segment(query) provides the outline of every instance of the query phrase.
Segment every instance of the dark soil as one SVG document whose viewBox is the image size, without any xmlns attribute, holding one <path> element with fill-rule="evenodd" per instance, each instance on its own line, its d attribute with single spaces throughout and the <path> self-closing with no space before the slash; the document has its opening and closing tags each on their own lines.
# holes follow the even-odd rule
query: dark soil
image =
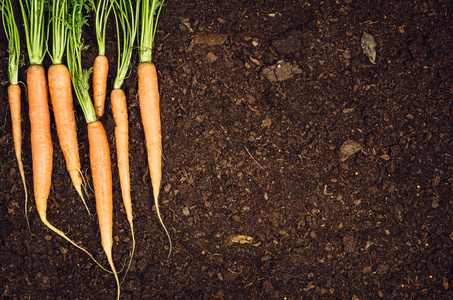
<svg viewBox="0 0 453 300">
<path fill-rule="evenodd" d="M 122 286 L 122 299 L 453 299 L 453 136 L 453 53 L 453 6 L 451 1 L 360 1 L 348 0 L 326 1 L 192 1 L 168 0 L 161 14 L 153 55 L 160 81 L 163 148 L 163 180 L 160 199 L 163 216 L 175 244 L 171 257 L 167 258 L 169 244 L 154 209 L 137 93 L 136 55 L 133 70 L 124 85 L 129 104 L 131 172 L 137 246 L 132 266 Z M 28 231 L 24 211 L 24 194 L 15 157 L 6 95 L 7 71 L 6 41 L 2 32 L 0 47 L 2 105 L 0 109 L 0 267 L 0 293 L 3 299 L 112 299 L 117 295 L 113 276 L 98 268 L 87 256 L 44 227 L 34 207 L 28 105 L 23 96 L 23 153 L 30 199 L 28 215 L 32 232 Z M 88 216 L 70 181 L 58 143 L 56 129 L 52 128 L 54 147 L 53 183 L 48 203 L 48 219 L 107 265 L 100 241 L 96 215 Z M 118 174 L 114 171 L 114 260 L 119 270 L 126 264 L 131 246 L 130 233 L 121 200 Z M 83 171 L 91 184 L 86 127 L 80 107 L 76 104 Z M 109 91 L 116 74 L 116 39 L 112 22 L 108 31 L 107 54 L 111 61 Z M 377 42 L 376 65 L 363 54 L 360 43 L 363 32 L 371 34 Z M 113 170 L 117 169 L 114 145 L 114 125 L 109 102 L 103 120 L 111 142 Z M 92 47 L 85 53 L 87 67 L 92 63 L 97 50 L 92 26 L 86 29 L 86 42 Z M 237 233 L 249 237 L 246 244 L 236 243 Z M 95 212 L 92 191 L 87 205 Z M 352 153 L 343 153 L 346 140 Z M 21 68 L 20 79 L 25 81 L 25 67 Z"/>
</svg>

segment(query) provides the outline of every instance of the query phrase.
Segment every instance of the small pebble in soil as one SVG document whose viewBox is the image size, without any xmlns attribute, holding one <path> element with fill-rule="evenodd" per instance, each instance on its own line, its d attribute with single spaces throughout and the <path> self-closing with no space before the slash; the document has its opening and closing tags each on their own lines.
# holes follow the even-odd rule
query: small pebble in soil
<svg viewBox="0 0 453 300">
<path fill-rule="evenodd" d="M 375 64 L 376 53 L 376 49 L 375 49 L 377 44 L 373 36 L 367 33 L 368 32 L 363 32 L 363 35 L 361 39 L 361 46 L 365 55 L 368 57 L 371 63 Z"/>
<path fill-rule="evenodd" d="M 213 63 L 218 60 L 218 56 L 217 56 L 211 52 L 209 52 L 206 56 L 204 60 L 205 62 L 210 64 Z"/>
<path fill-rule="evenodd" d="M 190 214 L 189 208 L 188 207 L 184 207 L 182 211 L 184 216 L 189 216 Z"/>
<path fill-rule="evenodd" d="M 363 148 L 362 144 L 352 140 L 347 140 L 341 145 L 339 153 L 340 159 L 342 162 L 346 161 L 349 157 L 362 150 Z"/>
<path fill-rule="evenodd" d="M 287 62 L 282 61 L 274 65 L 264 68 L 262 72 L 265 77 L 270 81 L 272 82 L 283 81 L 294 77 L 294 75 L 301 74 L 302 74 L 302 71 L 298 65 Z"/>
</svg>

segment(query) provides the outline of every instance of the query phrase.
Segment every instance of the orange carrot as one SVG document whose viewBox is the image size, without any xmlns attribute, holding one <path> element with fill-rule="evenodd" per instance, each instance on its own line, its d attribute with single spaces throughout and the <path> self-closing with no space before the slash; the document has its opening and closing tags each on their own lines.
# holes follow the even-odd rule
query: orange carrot
<svg viewBox="0 0 453 300">
<path fill-rule="evenodd" d="M 68 32 L 68 1 L 54 0 L 49 3 L 50 18 L 49 23 L 52 36 L 52 46 L 49 52 L 52 62 L 52 66 L 48 69 L 49 90 L 51 98 L 59 140 L 60 147 L 64 155 L 67 169 L 70 175 L 73 185 L 80 196 L 88 212 L 90 212 L 85 202 L 82 191 L 82 180 L 77 138 L 76 123 L 73 108 L 73 101 L 70 75 L 66 66 L 61 63 L 66 49 L 66 44 Z"/>
<path fill-rule="evenodd" d="M 152 53 L 157 24 L 164 0 L 147 0 L 141 2 L 141 25 L 139 45 L 139 57 L 140 63 L 138 69 L 138 90 L 141 114 L 147 147 L 148 161 L 149 166 L 155 206 L 158 218 L 167 235 L 170 246 L 168 256 L 170 256 L 172 249 L 172 243 L 170 235 L 163 221 L 160 213 L 158 200 L 162 174 L 161 171 L 161 157 L 162 153 L 161 134 L 161 127 L 159 103 L 159 93 L 156 69 L 152 61 Z"/>
<path fill-rule="evenodd" d="M 159 95 L 157 74 L 154 64 L 150 62 L 141 62 L 138 68 L 138 90 L 141 114 L 147 149 L 148 162 L 153 190 L 154 201 L 158 217 L 168 237 L 170 244 L 170 248 L 169 255 L 170 255 L 172 247 L 171 239 L 168 231 L 163 222 L 160 212 L 158 198 L 161 185 L 161 176 L 162 178 L 161 165 L 162 148 L 161 139 L 161 126 L 159 102 Z"/>
<path fill-rule="evenodd" d="M 123 89 L 117 88 L 112 91 L 111 96 L 112 109 L 114 120 L 116 125 L 115 129 L 115 133 L 118 167 L 123 202 L 126 212 L 127 219 L 130 226 L 132 238 L 132 250 L 129 265 L 124 276 L 124 280 L 131 263 L 135 249 L 135 238 L 133 222 L 132 203 L 130 191 L 131 190 L 129 164 L 129 134 L 126 96 L 125 95 Z"/>
<path fill-rule="evenodd" d="M 29 113 L 31 132 L 31 143 L 32 155 L 33 171 L 34 193 L 37 209 L 41 219 L 46 219 L 47 200 L 50 191 L 52 171 L 53 155 L 53 147 L 51 139 L 50 124 L 50 114 L 48 104 L 48 93 L 46 75 L 43 65 L 30 65 L 27 71 L 27 82 L 29 105 Z"/>
<path fill-rule="evenodd" d="M 8 94 L 11 116 L 13 136 L 16 158 L 18 162 L 19 170 L 24 188 L 25 194 L 25 213 L 27 224 L 30 230 L 28 218 L 28 211 L 27 207 L 28 203 L 28 195 L 22 159 L 22 143 L 21 120 L 21 91 L 19 86 L 18 75 L 20 64 L 20 37 L 16 22 L 15 23 L 14 13 L 11 0 L 2 0 L 0 10 L 2 13 L 2 20 L 4 31 L 8 41 L 8 77 L 9 81 Z"/>
<path fill-rule="evenodd" d="M 78 147 L 76 123 L 73 108 L 73 101 L 71 85 L 71 80 L 69 72 L 66 66 L 62 64 L 54 64 L 48 69 L 49 89 L 51 99 L 60 146 L 65 158 L 67 168 L 74 186 L 89 213 L 90 213 L 82 193 L 82 185 L 81 168 Z"/>
<path fill-rule="evenodd" d="M 93 98 L 96 115 L 99 117 L 103 116 L 105 103 L 107 83 L 108 69 L 109 69 L 108 64 L 108 60 L 106 56 L 102 55 L 98 55 L 95 60 L 93 67 Z"/>
<path fill-rule="evenodd" d="M 132 249 L 128 266 L 124 275 L 123 280 L 124 281 L 132 261 L 136 244 L 133 223 L 132 202 L 130 192 L 131 188 L 130 183 L 129 160 L 129 134 L 126 96 L 121 88 L 128 71 L 137 30 L 138 15 L 140 0 L 136 3 L 135 13 L 131 0 L 120 0 L 115 1 L 114 14 L 116 22 L 118 50 L 118 59 L 117 74 L 114 83 L 114 88 L 111 94 L 112 109 L 114 120 L 116 124 L 115 132 L 117 155 L 119 176 L 120 180 L 123 202 L 131 231 L 132 241 Z"/>
<path fill-rule="evenodd" d="M 104 127 L 100 121 L 96 121 L 88 124 L 88 134 L 90 153 L 90 162 L 95 193 L 96 205 L 101 236 L 101 243 L 110 265 L 117 281 L 118 282 L 117 273 L 114 265 L 112 256 L 113 238 L 113 210 L 112 187 L 111 156 L 108 141 Z M 120 287 L 118 283 L 118 297 L 120 293 Z"/>
<path fill-rule="evenodd" d="M 8 95 L 10 107 L 11 115 L 12 126 L 13 136 L 16 158 L 18 163 L 19 169 L 23 184 L 25 193 L 25 215 L 28 216 L 27 204 L 28 202 L 28 194 L 26 185 L 25 176 L 22 159 L 22 143 L 21 120 L 21 90 L 19 84 L 11 84 L 8 88 Z M 28 217 L 26 217 L 27 223 L 28 225 Z"/>
<path fill-rule="evenodd" d="M 97 118 L 93 104 L 88 91 L 89 87 L 88 81 L 89 77 L 89 71 L 82 68 L 82 55 L 81 51 L 84 47 L 82 37 L 82 26 L 87 22 L 87 17 L 83 12 L 85 0 L 73 1 L 71 21 L 72 30 L 68 42 L 67 52 L 68 68 L 70 72 L 75 94 L 84 114 L 87 125 L 89 142 L 90 160 L 96 203 L 96 207 L 101 236 L 101 242 L 108 261 L 114 275 L 117 285 L 117 300 L 120 296 L 120 284 L 117 272 L 115 268 L 112 255 L 113 239 L 113 209 L 112 176 L 110 150 L 105 130 L 102 124 Z"/>
<path fill-rule="evenodd" d="M 114 119 L 116 125 L 115 130 L 116 148 L 117 152 L 118 168 L 120 180 L 122 195 L 127 217 L 133 233 L 133 224 L 132 203 L 130 193 L 131 186 L 130 185 L 129 158 L 129 145 L 128 120 L 126 98 L 123 89 L 114 89 L 111 94 L 112 111 Z"/>
<path fill-rule="evenodd" d="M 103 116 L 104 112 L 108 71 L 108 60 L 105 54 L 105 42 L 107 29 L 106 28 L 108 17 L 115 1 L 105 0 L 90 0 L 88 2 L 95 14 L 95 27 L 98 50 L 98 55 L 95 60 L 93 66 L 93 98 L 96 115 L 99 118 Z"/>
</svg>

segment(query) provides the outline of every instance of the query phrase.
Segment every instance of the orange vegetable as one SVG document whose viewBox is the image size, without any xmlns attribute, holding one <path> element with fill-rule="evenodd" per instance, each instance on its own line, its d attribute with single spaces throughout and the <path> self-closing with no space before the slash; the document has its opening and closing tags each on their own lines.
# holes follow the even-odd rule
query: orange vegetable
<svg viewBox="0 0 453 300">
<path fill-rule="evenodd" d="M 50 124 L 50 114 L 48 104 L 48 91 L 45 71 L 43 65 L 31 65 L 27 70 L 27 82 L 29 106 L 29 113 L 31 132 L 31 141 L 33 172 L 34 194 L 37 210 L 43 222 L 46 223 L 46 219 L 47 201 L 50 190 L 52 173 L 53 155 L 53 147 L 51 139 Z"/>
<path fill-rule="evenodd" d="M 149 168 L 153 191 L 154 201 L 158 217 L 168 237 L 170 244 L 170 249 L 169 256 L 171 252 L 172 244 L 169 233 L 163 222 L 160 212 L 158 199 L 161 185 L 162 172 L 161 169 L 162 145 L 161 140 L 161 126 L 159 100 L 158 80 L 155 65 L 150 62 L 141 62 L 138 68 L 138 91 L 143 128 L 145 135 Z"/>
<path fill-rule="evenodd" d="M 28 205 L 28 195 L 22 158 L 22 143 L 21 120 L 21 91 L 18 79 L 18 73 L 20 65 L 20 38 L 16 22 L 15 23 L 14 13 L 11 0 L 3 0 L 0 9 L 2 16 L 2 22 L 4 27 L 4 31 L 8 41 L 8 77 L 9 81 L 8 96 L 11 114 L 12 129 L 15 152 L 22 181 L 24 187 L 25 197 L 25 213 L 29 229 L 27 205 Z"/>
<path fill-rule="evenodd" d="M 102 117 L 104 114 L 105 100 L 106 96 L 107 80 L 109 66 L 108 65 L 108 60 L 106 56 L 102 55 L 98 55 L 95 60 L 93 67 L 93 93 L 95 112 L 98 117 Z"/>
<path fill-rule="evenodd" d="M 104 128 L 100 120 L 87 124 L 88 132 L 90 158 L 90 162 L 95 193 L 96 205 L 101 236 L 101 243 L 117 282 L 118 298 L 120 294 L 120 286 L 118 282 L 117 273 L 113 261 L 112 253 L 113 241 L 113 209 L 112 186 L 111 157 L 107 136 Z"/>
<path fill-rule="evenodd" d="M 21 90 L 19 84 L 11 84 L 8 88 L 8 96 L 11 114 L 13 137 L 14 144 L 16 157 L 18 164 L 19 170 L 23 184 L 25 193 L 25 212 L 26 216 L 28 215 L 27 208 L 28 198 L 28 194 L 26 185 L 24 169 L 22 159 L 22 142 L 21 119 Z M 28 216 L 27 218 L 27 224 L 28 222 Z"/>
<path fill-rule="evenodd" d="M 125 208 L 128 221 L 130 225 L 133 239 L 135 247 L 135 242 L 133 226 L 132 204 L 130 192 L 131 188 L 130 182 L 129 159 L 129 141 L 128 143 L 129 135 L 126 97 L 122 89 L 114 89 L 111 94 L 112 109 L 114 120 L 116 125 L 115 130 L 115 135 L 119 175 L 121 187 L 123 201 Z"/>
<path fill-rule="evenodd" d="M 60 146 L 65 158 L 67 168 L 74 186 L 81 198 L 89 213 L 89 210 L 82 193 L 82 184 L 81 169 L 78 145 L 76 123 L 73 108 L 73 101 L 70 75 L 66 66 L 62 64 L 54 64 L 48 69 L 49 88 L 56 126 L 58 134 Z"/>
</svg>

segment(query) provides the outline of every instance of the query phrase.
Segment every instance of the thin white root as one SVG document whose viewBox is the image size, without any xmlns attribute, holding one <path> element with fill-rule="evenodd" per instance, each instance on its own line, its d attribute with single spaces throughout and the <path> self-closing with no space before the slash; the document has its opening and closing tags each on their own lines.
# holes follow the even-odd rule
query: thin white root
<svg viewBox="0 0 453 300">
<path fill-rule="evenodd" d="M 82 186 L 85 182 L 85 177 L 84 179 L 83 174 L 79 168 L 78 171 L 82 179 L 82 185 L 79 186 L 74 186 L 76 190 L 81 198 L 84 205 L 89 215 L 91 215 L 91 213 L 87 205 L 82 192 Z"/>
<path fill-rule="evenodd" d="M 156 208 L 156 210 L 159 221 L 164 229 L 168 238 L 169 244 L 169 252 L 167 258 L 169 258 L 171 254 L 172 250 L 172 241 L 169 232 L 166 227 L 161 216 L 159 208 L 158 197 L 159 196 L 158 192 L 154 191 L 154 200 Z"/>
<path fill-rule="evenodd" d="M 131 265 L 133 257 L 135 251 L 135 247 L 136 243 L 135 240 L 135 236 L 133 227 L 133 223 L 132 220 L 129 222 L 130 224 L 131 233 L 132 237 L 132 241 L 133 243 L 130 257 L 128 266 L 127 267 L 123 278 L 121 282 L 122 285 L 124 281 Z"/>
<path fill-rule="evenodd" d="M 28 194 L 25 177 L 23 165 L 22 161 L 20 156 L 18 157 L 17 157 L 19 169 L 23 185 L 24 189 L 25 197 L 25 215 L 29 232 L 31 233 L 31 229 L 28 216 Z"/>
<path fill-rule="evenodd" d="M 107 254 L 107 258 L 113 272 L 110 272 L 114 274 L 115 280 L 117 284 L 117 300 L 121 299 L 120 298 L 120 284 L 117 271 L 116 271 L 111 254 L 105 253 Z"/>
<path fill-rule="evenodd" d="M 41 216 L 43 215 L 40 216 L 43 223 L 50 229 L 65 239 L 74 246 L 79 249 L 86 253 L 97 265 L 105 271 L 109 272 L 110 273 L 114 273 L 104 267 L 85 249 L 78 245 L 72 240 L 68 237 L 67 237 L 65 233 L 55 227 L 49 223 L 45 216 Z"/>
</svg>

